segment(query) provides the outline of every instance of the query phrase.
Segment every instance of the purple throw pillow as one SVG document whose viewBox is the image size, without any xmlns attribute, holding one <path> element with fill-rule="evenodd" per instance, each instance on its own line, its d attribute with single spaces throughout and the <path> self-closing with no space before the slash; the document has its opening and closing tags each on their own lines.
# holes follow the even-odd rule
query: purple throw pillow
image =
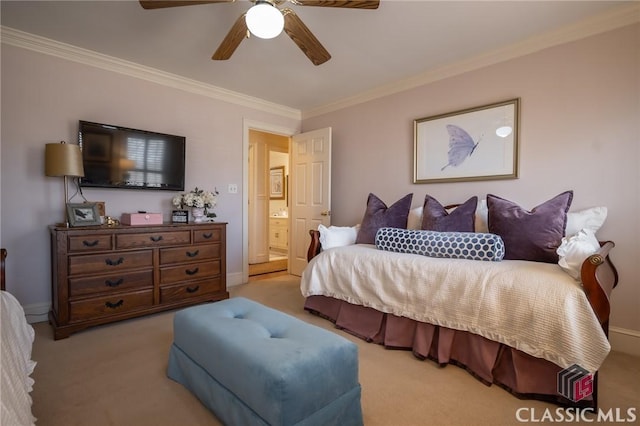
<svg viewBox="0 0 640 426">
<path fill-rule="evenodd" d="M 375 244 L 375 235 L 379 228 L 386 227 L 401 228 L 406 229 L 408 216 L 412 201 L 413 194 L 408 194 L 389 207 L 375 195 L 370 193 L 367 200 L 367 205 L 365 213 L 361 223 L 360 229 L 356 240 L 356 244 Z"/>
<path fill-rule="evenodd" d="M 573 191 L 566 191 L 528 211 L 510 201 L 491 194 L 487 194 L 488 218 L 488 226 L 489 232 L 499 235 L 503 240 L 505 245 L 505 254 L 504 259 L 513 259 L 526 260 L 550 263 L 557 263 L 559 258 L 556 252 L 565 233 L 567 214 L 573 198 Z"/>
<path fill-rule="evenodd" d="M 447 211 L 444 206 L 433 197 L 426 195 L 424 203 L 423 212 L 422 229 L 443 232 L 475 232 L 475 215 L 478 197 L 474 196 L 460 205 L 450 212 Z"/>
</svg>

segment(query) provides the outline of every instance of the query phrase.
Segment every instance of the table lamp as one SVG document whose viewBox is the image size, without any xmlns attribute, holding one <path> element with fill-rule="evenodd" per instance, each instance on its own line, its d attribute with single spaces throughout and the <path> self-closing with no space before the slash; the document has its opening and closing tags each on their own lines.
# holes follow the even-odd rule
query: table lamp
<svg viewBox="0 0 640 426">
<path fill-rule="evenodd" d="M 68 200 L 68 177 L 83 177 L 84 173 L 82 161 L 82 153 L 79 146 L 74 144 L 67 144 L 64 140 L 59 143 L 50 143 L 45 145 L 45 176 L 64 176 L 64 220 L 62 226 L 69 226 L 66 207 Z"/>
</svg>

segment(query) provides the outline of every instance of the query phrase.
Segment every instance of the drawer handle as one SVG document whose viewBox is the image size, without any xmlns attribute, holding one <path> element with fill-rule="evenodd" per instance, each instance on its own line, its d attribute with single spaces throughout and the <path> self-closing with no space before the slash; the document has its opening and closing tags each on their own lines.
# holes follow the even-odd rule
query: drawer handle
<svg viewBox="0 0 640 426">
<path fill-rule="evenodd" d="M 195 268 L 190 270 L 190 269 L 185 270 L 185 273 L 188 275 L 194 275 L 198 273 L 199 269 L 198 267 Z"/>
<path fill-rule="evenodd" d="M 198 285 L 194 287 L 187 287 L 186 289 L 187 293 L 194 293 L 198 291 L 199 289 L 199 285 Z"/>
<path fill-rule="evenodd" d="M 202 234 L 203 238 L 208 239 L 212 238 L 213 234 L 214 233 L 204 233 Z"/>
<path fill-rule="evenodd" d="M 99 240 L 90 241 L 84 240 L 83 241 L 83 245 L 86 247 L 94 247 L 99 244 Z"/>
<path fill-rule="evenodd" d="M 105 263 L 110 266 L 117 266 L 123 263 L 124 262 L 124 258 L 122 256 L 115 261 L 108 259 L 105 260 Z"/>
<path fill-rule="evenodd" d="M 121 278 L 116 281 L 106 280 L 105 281 L 106 286 L 111 287 L 116 287 L 123 283 L 124 279 L 122 278 Z"/>
<path fill-rule="evenodd" d="M 195 250 L 197 251 L 191 252 L 187 251 L 186 254 L 186 256 L 192 258 L 198 256 L 199 252 L 199 250 Z"/>
<path fill-rule="evenodd" d="M 119 300 L 119 301 L 115 303 L 109 302 L 110 301 L 105 302 L 105 306 L 112 309 L 115 309 L 122 306 L 124 304 L 124 300 L 122 299 Z"/>
<path fill-rule="evenodd" d="M 151 236 L 150 239 L 154 242 L 158 242 L 162 240 L 163 240 L 163 236 L 161 235 L 159 236 Z"/>
</svg>

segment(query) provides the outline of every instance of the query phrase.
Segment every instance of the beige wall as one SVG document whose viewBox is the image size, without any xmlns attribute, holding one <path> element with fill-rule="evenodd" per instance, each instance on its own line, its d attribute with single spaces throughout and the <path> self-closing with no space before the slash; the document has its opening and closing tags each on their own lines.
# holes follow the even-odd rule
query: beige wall
<svg viewBox="0 0 640 426">
<path fill-rule="evenodd" d="M 50 254 L 47 225 L 62 221 L 63 201 L 63 179 L 44 176 L 44 144 L 64 140 L 77 144 L 77 127 L 79 119 L 186 136 L 186 191 L 196 186 L 211 190 L 216 186 L 221 192 L 216 210 L 219 221 L 227 221 L 227 271 L 230 276 L 242 277 L 243 233 L 243 134 L 245 120 L 293 129 L 299 128 L 299 118 L 292 119 L 251 108 L 66 60 L 3 44 L 1 63 L 2 92 L 1 131 L 1 245 L 9 250 L 7 277 L 8 288 L 26 307 L 40 306 L 45 314 L 50 300 Z M 106 214 L 119 218 L 122 213 L 139 211 L 162 212 L 166 220 L 170 219 L 172 192 L 96 189 L 84 189 L 84 195 L 91 201 L 106 201 Z M 238 184 L 238 194 L 226 193 L 229 183 Z"/>
<path fill-rule="evenodd" d="M 573 210 L 602 205 L 609 207 L 609 216 L 598 237 L 615 241 L 612 257 L 620 271 L 620 283 L 613 296 L 612 326 L 629 330 L 640 338 L 640 166 L 640 26 L 634 25 L 542 51 L 328 114 L 303 120 L 303 131 L 329 126 L 333 128 L 332 220 L 334 225 L 348 225 L 360 222 L 368 193 L 373 192 L 390 204 L 409 192 L 414 194 L 413 206 L 420 205 L 428 193 L 446 204 L 465 201 L 470 196 L 491 193 L 510 199 L 529 209 L 567 189 L 574 189 Z M 521 97 L 520 176 L 517 180 L 430 184 L 412 184 L 413 156 L 413 120 L 420 118 L 509 99 Z"/>
</svg>

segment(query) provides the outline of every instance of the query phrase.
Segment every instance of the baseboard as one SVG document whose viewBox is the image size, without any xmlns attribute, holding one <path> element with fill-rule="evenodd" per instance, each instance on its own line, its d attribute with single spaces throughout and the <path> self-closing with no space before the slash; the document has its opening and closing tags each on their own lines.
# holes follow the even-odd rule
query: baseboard
<svg viewBox="0 0 640 426">
<path fill-rule="evenodd" d="M 238 272 L 236 273 L 228 273 L 227 276 L 227 287 L 239 285 L 244 283 L 243 280 L 243 276 L 242 272 Z"/>
<path fill-rule="evenodd" d="M 48 321 L 48 313 L 52 306 L 48 303 L 38 303 L 40 304 L 25 305 L 23 307 L 27 321 L 29 324 L 33 323 L 44 322 Z"/>
<path fill-rule="evenodd" d="M 640 332 L 632 330 L 616 327 L 610 327 L 609 332 L 609 338 L 612 348 L 612 350 L 629 354 L 636 356 L 640 356 Z"/>
</svg>

